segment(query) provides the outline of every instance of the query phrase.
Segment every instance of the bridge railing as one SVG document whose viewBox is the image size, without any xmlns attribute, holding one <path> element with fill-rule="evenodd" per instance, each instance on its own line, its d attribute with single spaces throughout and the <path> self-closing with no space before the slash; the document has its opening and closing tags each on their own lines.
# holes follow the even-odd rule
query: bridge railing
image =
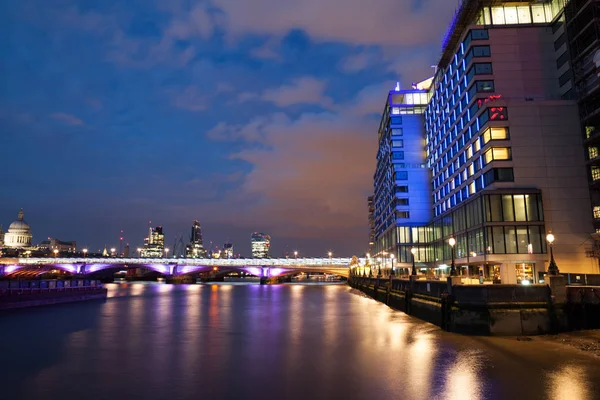
<svg viewBox="0 0 600 400">
<path fill-rule="evenodd" d="M 206 259 L 194 258 L 129 258 L 107 257 L 90 258 L 88 257 L 71 258 L 49 257 L 47 258 L 21 258 L 17 261 L 19 265 L 42 265 L 73 264 L 113 264 L 117 265 L 132 264 L 136 265 L 155 264 L 184 265 L 213 266 L 230 266 L 234 267 L 245 266 L 274 266 L 285 267 L 302 266 L 306 267 L 313 266 L 342 266 L 346 267 L 350 265 L 352 258 L 276 258 L 264 259 L 246 258 L 224 259 L 204 258 Z M 365 260 L 359 261 L 363 263 Z"/>
</svg>

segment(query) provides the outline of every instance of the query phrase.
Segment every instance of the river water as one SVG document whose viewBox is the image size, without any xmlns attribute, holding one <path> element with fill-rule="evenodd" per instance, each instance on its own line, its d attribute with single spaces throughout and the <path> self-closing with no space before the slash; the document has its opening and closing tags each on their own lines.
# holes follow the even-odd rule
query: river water
<svg viewBox="0 0 600 400">
<path fill-rule="evenodd" d="M 110 284 L 108 301 L 78 303 L 15 311 L 0 315 L 0 399 L 14 400 L 25 399 L 317 399 L 554 399 L 583 400 L 600 398 L 600 361 L 576 350 L 553 343 L 517 341 L 513 338 L 468 337 L 444 332 L 434 326 L 393 310 L 344 285 L 329 284 L 313 285 L 294 284 L 269 286 L 229 284 L 196 285 Z"/>
</svg>

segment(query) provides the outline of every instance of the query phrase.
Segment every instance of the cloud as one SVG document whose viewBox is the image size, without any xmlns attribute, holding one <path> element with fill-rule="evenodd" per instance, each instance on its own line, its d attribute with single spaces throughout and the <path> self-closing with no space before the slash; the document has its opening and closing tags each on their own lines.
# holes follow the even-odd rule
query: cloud
<svg viewBox="0 0 600 400">
<path fill-rule="evenodd" d="M 332 99 L 324 94 L 327 85 L 325 81 L 317 79 L 313 77 L 301 77 L 293 79 L 290 83 L 267 89 L 260 94 L 249 92 L 240 93 L 237 98 L 238 102 L 245 102 L 258 99 L 263 101 L 272 103 L 280 107 L 285 107 L 300 104 L 318 105 L 328 109 L 333 107 L 333 103 Z"/>
<path fill-rule="evenodd" d="M 243 140 L 252 145 L 232 153 L 230 157 L 244 161 L 253 166 L 242 185 L 225 200 L 229 212 L 229 223 L 252 226 L 259 223 L 287 237 L 305 238 L 314 237 L 315 233 L 334 230 L 343 235 L 354 229 L 353 234 L 366 237 L 366 197 L 371 190 L 374 161 L 376 152 L 375 127 L 371 121 L 347 115 L 325 112 L 304 114 L 296 119 L 291 119 L 280 113 L 255 118 L 245 126 L 221 124 L 213 131 L 213 135 L 218 131 L 221 139 Z"/>
<path fill-rule="evenodd" d="M 249 52 L 250 55 L 256 58 L 265 60 L 269 60 L 279 62 L 283 62 L 283 57 L 277 52 L 277 48 L 280 44 L 280 40 L 276 38 L 272 38 L 264 43 L 263 45 L 252 49 Z"/>
<path fill-rule="evenodd" d="M 171 90 L 171 92 L 173 95 L 173 105 L 178 108 L 190 111 L 201 111 L 206 109 L 208 105 L 208 96 L 201 94 L 195 86 L 188 86 L 181 92 L 172 93 L 175 91 Z"/>
<path fill-rule="evenodd" d="M 341 60 L 339 64 L 339 68 L 344 72 L 350 73 L 357 72 L 361 71 L 369 67 L 381 59 L 380 55 L 365 51 L 357 54 L 353 54 Z"/>
<path fill-rule="evenodd" d="M 413 0 L 375 0 L 368 2 L 361 0 L 345 0 L 342 5 L 338 0 L 307 0 L 296 2 L 283 2 L 279 0 L 255 0 L 251 2 L 240 2 L 236 0 L 215 0 L 213 4 L 225 12 L 226 30 L 231 34 L 240 38 L 248 34 L 270 34 L 282 36 L 292 29 L 300 29 L 306 31 L 311 37 L 326 41 L 335 41 L 359 44 L 393 45 L 414 46 L 439 41 L 456 6 L 454 2 L 443 0 L 424 0 L 417 3 Z"/>
<path fill-rule="evenodd" d="M 70 114 L 59 112 L 58 113 L 54 113 L 50 115 L 51 117 L 52 118 L 58 121 L 62 122 L 67 125 L 76 126 L 80 126 L 84 125 L 84 122 L 80 119 Z"/>
</svg>

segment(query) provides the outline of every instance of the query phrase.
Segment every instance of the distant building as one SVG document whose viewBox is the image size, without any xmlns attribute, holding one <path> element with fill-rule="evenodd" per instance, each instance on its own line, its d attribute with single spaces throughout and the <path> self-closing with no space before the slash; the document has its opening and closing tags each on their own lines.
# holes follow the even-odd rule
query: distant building
<svg viewBox="0 0 600 400">
<path fill-rule="evenodd" d="M 6 234 L 4 234 L 4 247 L 9 248 L 22 249 L 31 247 L 32 235 L 30 227 L 24 220 L 24 213 L 22 208 L 18 215 L 18 219 L 10 225 Z"/>
<path fill-rule="evenodd" d="M 201 226 L 197 220 L 194 220 L 193 225 L 191 231 L 190 241 L 186 248 L 186 258 L 207 258 L 207 251 L 203 245 L 203 239 Z"/>
<path fill-rule="evenodd" d="M 223 258 L 224 258 L 228 259 L 233 258 L 233 249 L 234 251 L 233 244 L 231 243 L 225 243 L 223 247 Z"/>
<path fill-rule="evenodd" d="M 42 251 L 47 251 L 52 252 L 57 249 L 60 253 L 76 253 L 76 241 L 63 241 L 53 238 L 49 238 L 43 241 L 38 245 L 38 249 Z"/>
<path fill-rule="evenodd" d="M 155 228 L 149 228 L 149 232 L 148 237 L 144 239 L 144 245 L 141 251 L 141 257 L 146 258 L 158 258 L 163 256 L 165 251 L 164 244 L 164 235 L 162 226 L 158 226 Z"/>
<path fill-rule="evenodd" d="M 253 258 L 268 258 L 269 254 L 271 238 L 270 236 L 263 233 L 254 232 L 251 237 L 251 249 Z"/>
<path fill-rule="evenodd" d="M 0 225 L 0 248 L 2 248 L 4 243 L 4 233 L 1 223 Z"/>
<path fill-rule="evenodd" d="M 375 243 L 375 230 L 374 207 L 374 196 L 369 196 L 367 200 L 368 206 L 368 210 L 369 232 L 369 237 L 368 252 L 371 252 L 373 247 Z"/>
</svg>

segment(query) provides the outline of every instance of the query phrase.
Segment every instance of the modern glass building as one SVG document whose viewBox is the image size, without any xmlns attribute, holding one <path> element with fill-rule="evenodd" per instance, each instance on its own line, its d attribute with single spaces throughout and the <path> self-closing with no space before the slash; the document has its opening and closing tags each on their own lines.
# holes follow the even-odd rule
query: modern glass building
<svg viewBox="0 0 600 400">
<path fill-rule="evenodd" d="M 373 216 L 374 245 L 372 251 L 374 258 L 386 258 L 391 254 L 395 254 L 401 263 L 410 255 L 410 248 L 403 246 L 397 248 L 396 244 L 406 242 L 406 234 L 412 227 L 425 226 L 431 219 L 432 214 L 430 188 L 430 174 L 425 161 L 425 151 L 424 112 L 430 96 L 427 90 L 429 81 L 416 85 L 410 90 L 402 90 L 398 88 L 389 92 L 378 131 L 379 145 L 376 170 L 374 177 Z"/>
<path fill-rule="evenodd" d="M 268 258 L 269 256 L 270 245 L 271 237 L 263 233 L 254 232 L 251 237 L 251 250 L 253 258 Z"/>
<path fill-rule="evenodd" d="M 190 241 L 186 247 L 186 258 L 207 258 L 207 251 L 203 245 L 203 238 L 201 226 L 197 220 L 194 220 L 191 230 Z"/>
<path fill-rule="evenodd" d="M 399 262 L 410 262 L 410 248 L 416 247 L 419 265 L 441 273 L 447 271 L 451 262 L 451 249 L 447 241 L 454 237 L 456 262 L 461 274 L 479 277 L 485 281 L 508 283 L 536 282 L 548 264 L 546 234 L 551 232 L 555 235 L 554 254 L 560 269 L 567 272 L 598 272 L 597 265 L 585 254 L 591 243 L 592 221 L 577 103 L 566 98 L 559 72 L 564 50 L 557 41 L 563 2 L 466 0 L 459 7 L 443 44 L 443 52 L 431 85 L 424 95 L 427 99 L 423 117 L 425 155 L 420 162 L 426 164 L 431 219 L 415 210 L 420 220 L 395 221 L 395 234 L 386 234 L 392 221 L 382 217 L 376 225 L 376 247 L 380 253 L 386 248 L 396 251 Z M 378 163 L 374 203 L 385 202 L 385 190 L 378 190 L 378 177 L 397 172 L 398 168 L 390 168 Z M 387 151 L 387 144 L 380 139 L 380 153 Z M 409 193 L 408 204 L 413 202 L 413 194 Z M 423 196 L 419 194 L 416 201 L 420 203 Z"/>
</svg>

